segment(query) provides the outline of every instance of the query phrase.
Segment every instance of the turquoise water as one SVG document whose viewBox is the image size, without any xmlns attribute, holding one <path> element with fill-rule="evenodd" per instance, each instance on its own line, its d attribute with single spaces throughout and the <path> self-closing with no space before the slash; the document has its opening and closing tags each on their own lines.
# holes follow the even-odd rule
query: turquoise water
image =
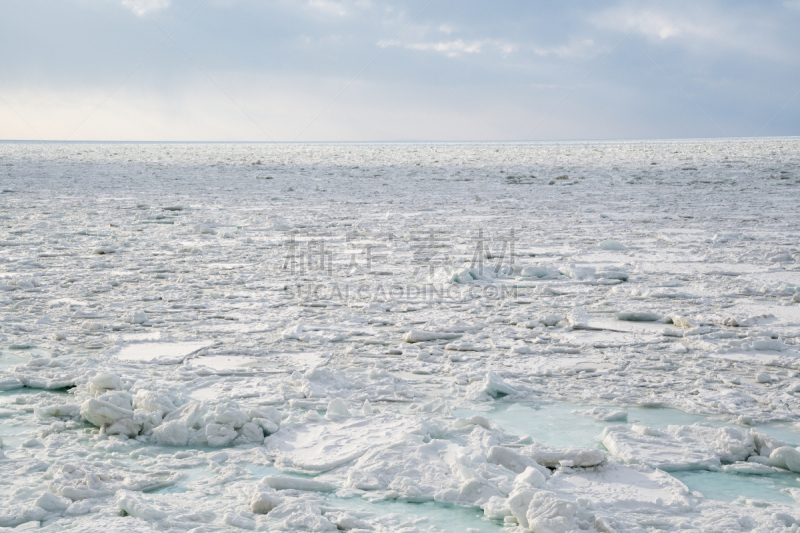
<svg viewBox="0 0 800 533">
<path fill-rule="evenodd" d="M 40 427 L 38 424 L 31 424 L 30 422 L 12 418 L 0 419 L 0 437 L 2 437 L 3 444 L 4 449 L 19 447 L 22 443 L 30 439 L 37 432 Z"/>
<path fill-rule="evenodd" d="M 699 492 L 709 499 L 727 502 L 731 502 L 740 497 L 787 504 L 796 504 L 795 500 L 789 495 L 780 490 L 786 488 L 800 488 L 798 474 L 789 472 L 766 476 L 732 474 L 721 472 L 699 471 L 686 471 L 684 472 L 674 472 L 670 474 L 682 482 L 691 489 Z"/>
<path fill-rule="evenodd" d="M 608 426 L 634 423 L 659 428 L 665 428 L 670 425 L 688 425 L 700 422 L 716 426 L 732 425 L 722 421 L 669 408 L 654 408 L 601 406 L 611 410 L 621 409 L 629 413 L 627 422 L 620 421 L 604 422 L 571 412 L 575 410 L 587 410 L 597 406 L 565 402 L 529 406 L 520 404 L 496 405 L 489 411 L 479 411 L 463 408 L 452 409 L 455 416 L 464 417 L 479 413 L 509 432 L 522 435 L 529 435 L 534 439 L 556 447 L 599 447 L 596 437 Z M 769 476 L 749 475 L 704 471 L 688 471 L 671 473 L 693 490 L 700 492 L 708 499 L 730 502 L 740 497 L 791 504 L 796 502 L 791 496 L 780 490 L 786 488 L 800 488 L 797 473 L 783 472 Z M 793 423 L 767 423 L 754 426 L 757 430 L 795 445 L 800 442 L 800 429 Z M 742 426 L 733 426 L 743 430 L 749 429 Z"/>
<path fill-rule="evenodd" d="M 271 475 L 282 474 L 278 470 L 271 466 L 248 465 L 246 468 L 248 470 L 256 476 L 261 477 Z M 296 476 L 299 477 L 307 477 L 305 476 Z"/>
<path fill-rule="evenodd" d="M 463 533 L 467 531 L 486 533 L 503 531 L 502 522 L 487 519 L 481 509 L 472 507 L 461 507 L 433 502 L 415 503 L 400 501 L 392 501 L 370 502 L 361 498 L 342 499 L 333 496 L 328 499 L 328 503 L 333 507 L 344 509 L 358 514 L 358 516 L 374 519 L 379 518 L 382 524 L 391 530 L 397 530 L 413 526 L 426 531 L 432 526 L 432 531 L 447 533 Z"/>
<path fill-rule="evenodd" d="M 452 410 L 455 416 L 466 417 L 476 414 L 485 416 L 505 430 L 512 433 L 530 436 L 534 439 L 555 447 L 596 447 L 597 443 L 596 437 L 608 426 L 625 424 L 625 421 L 608 422 L 598 421 L 585 416 L 573 413 L 572 411 L 590 409 L 595 406 L 582 405 L 569 402 L 530 406 L 520 404 L 500 405 L 490 411 L 483 412 L 465 408 L 457 408 Z M 628 414 L 628 424 L 637 423 L 655 427 L 664 428 L 671 424 L 685 425 L 700 422 L 710 422 L 707 418 L 697 415 L 692 415 L 675 409 L 634 407 L 624 409 Z M 612 411 L 621 408 L 605 406 Z"/>
<path fill-rule="evenodd" d="M 177 482 L 169 486 L 153 491 L 156 494 L 170 494 L 183 493 L 192 490 L 189 485 L 195 482 L 213 477 L 213 473 L 202 468 L 197 468 L 193 469 L 188 469 L 184 471 L 184 477 Z"/>
<path fill-rule="evenodd" d="M 24 350 L 15 350 L 11 351 L 7 350 L 0 350 L 0 370 L 6 371 L 17 365 L 27 363 L 33 358 L 43 356 L 37 354 L 41 350 L 30 349 L 26 349 Z"/>
<path fill-rule="evenodd" d="M 774 422 L 758 424 L 753 426 L 756 430 L 767 434 L 773 437 L 784 441 L 788 444 L 794 446 L 800 445 L 800 427 L 794 423 Z"/>
<path fill-rule="evenodd" d="M 568 402 L 533 405 L 513 404 L 495 404 L 491 410 L 482 411 L 466 408 L 451 409 L 454 415 L 460 417 L 468 417 L 476 414 L 484 416 L 508 432 L 523 435 L 529 435 L 534 439 L 556 447 L 578 446 L 583 447 L 597 447 L 597 438 L 605 427 L 624 424 L 638 424 L 665 429 L 670 425 L 689 425 L 700 422 L 720 427 L 728 425 L 747 431 L 749 427 L 732 425 L 723 421 L 670 408 L 621 407 L 604 405 L 600 406 L 610 410 L 623 410 L 628 413 L 627 421 L 601 421 L 571 412 L 577 410 L 588 410 L 599 405 L 585 405 Z M 794 445 L 800 444 L 800 428 L 792 423 L 775 422 L 755 425 L 755 429 Z"/>
</svg>

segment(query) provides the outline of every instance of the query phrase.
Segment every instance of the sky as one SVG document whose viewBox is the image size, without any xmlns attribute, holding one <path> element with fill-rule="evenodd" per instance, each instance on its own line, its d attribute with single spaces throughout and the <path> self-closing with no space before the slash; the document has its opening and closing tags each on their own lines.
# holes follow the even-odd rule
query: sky
<svg viewBox="0 0 800 533">
<path fill-rule="evenodd" d="M 0 5 L 0 140 L 244 141 L 483 141 L 702 138 L 800 135 L 800 0 L 723 1 L 711 0 L 549 0 L 543 1 L 395 0 L 1 0 Z"/>
</svg>

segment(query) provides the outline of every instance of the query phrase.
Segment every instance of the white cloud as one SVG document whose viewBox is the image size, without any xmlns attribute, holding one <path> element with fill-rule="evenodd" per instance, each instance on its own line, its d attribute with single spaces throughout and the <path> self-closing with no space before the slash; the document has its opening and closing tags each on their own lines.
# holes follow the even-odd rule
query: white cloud
<svg viewBox="0 0 800 533">
<path fill-rule="evenodd" d="M 168 8 L 172 0 L 122 0 L 122 5 L 130 9 L 138 16 L 144 16 Z"/>
<path fill-rule="evenodd" d="M 450 57 L 454 57 L 463 53 L 471 54 L 476 53 L 480 53 L 484 43 L 481 41 L 466 42 L 460 39 L 451 41 L 441 42 L 419 43 L 406 45 L 406 48 L 417 50 L 426 51 L 430 50 L 442 53 Z"/>
<path fill-rule="evenodd" d="M 752 56 L 777 60 L 787 60 L 786 49 L 776 34 L 777 24 L 774 15 L 754 6 L 733 7 L 723 3 L 682 1 L 660 4 L 653 10 L 638 3 L 623 0 L 616 5 L 593 15 L 590 20 L 595 26 L 644 36 L 652 42 L 661 43 L 672 43 L 698 53 L 709 54 L 721 54 L 733 51 Z M 793 0 L 783 4 L 800 4 L 800 0 Z"/>
<path fill-rule="evenodd" d="M 405 43 L 398 42 L 390 43 L 383 41 L 377 42 L 378 46 L 384 47 L 390 45 L 397 46 L 401 46 L 408 49 L 422 51 L 432 51 L 441 53 L 449 57 L 456 57 L 465 54 L 479 54 L 487 49 L 493 49 L 500 52 L 503 55 L 507 55 L 518 50 L 518 46 L 507 41 L 487 39 L 479 40 L 465 41 L 461 39 L 433 42 Z"/>
<path fill-rule="evenodd" d="M 551 47 L 532 46 L 533 53 L 539 56 L 544 57 L 573 58 L 587 58 L 596 55 L 601 49 L 595 45 L 593 39 L 583 39 L 585 40 L 573 41 L 568 44 Z"/>
<path fill-rule="evenodd" d="M 332 14 L 340 16 L 344 16 L 347 12 L 342 2 L 338 2 L 327 0 L 308 0 L 308 6 L 314 9 L 322 11 L 328 14 Z"/>
<path fill-rule="evenodd" d="M 306 6 L 312 10 L 327 15 L 345 16 L 355 11 L 371 9 L 372 5 L 371 0 L 307 0 Z"/>
<path fill-rule="evenodd" d="M 783 2 L 785 3 L 782 4 L 787 8 L 795 10 L 800 11 L 800 0 L 791 0 Z"/>
</svg>

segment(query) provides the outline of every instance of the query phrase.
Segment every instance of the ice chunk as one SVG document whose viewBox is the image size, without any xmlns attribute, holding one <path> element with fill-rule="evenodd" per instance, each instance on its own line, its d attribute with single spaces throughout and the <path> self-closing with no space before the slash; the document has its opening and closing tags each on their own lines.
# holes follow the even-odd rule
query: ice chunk
<svg viewBox="0 0 800 533">
<path fill-rule="evenodd" d="M 603 250 L 614 251 L 618 251 L 627 250 L 627 247 L 618 241 L 614 240 L 605 240 L 600 242 L 598 246 Z"/>
<path fill-rule="evenodd" d="M 328 513 L 326 513 L 326 518 L 332 519 L 334 524 L 338 527 L 339 530 L 360 530 L 367 531 L 371 529 L 369 524 L 363 520 L 362 520 L 357 517 L 347 513 L 340 514 L 334 518 Z"/>
<path fill-rule="evenodd" d="M 525 454 L 530 456 L 539 464 L 548 467 L 553 468 L 561 466 L 584 467 L 590 467 L 602 464 L 605 460 L 605 454 L 604 450 L 581 448 L 551 449 L 535 448 L 525 448 Z"/>
<path fill-rule="evenodd" d="M 589 278 L 594 278 L 596 269 L 593 267 L 579 267 L 574 264 L 570 264 L 572 265 L 564 266 L 559 268 L 559 272 L 564 275 L 572 279 L 581 280 Z"/>
<path fill-rule="evenodd" d="M 768 464 L 774 466 L 792 471 L 793 472 L 800 472 L 800 451 L 794 448 L 788 446 L 784 446 L 776 449 L 770 454 Z"/>
<path fill-rule="evenodd" d="M 514 489 L 509 495 L 507 502 L 510 512 L 516 519 L 520 526 L 527 529 L 529 525 L 527 517 L 528 510 L 535 494 L 539 491 L 528 488 L 523 485 Z"/>
<path fill-rule="evenodd" d="M 310 420 L 298 425 L 289 425 L 265 440 L 266 451 L 275 457 L 275 464 L 278 469 L 299 470 L 310 472 L 326 472 L 356 460 L 373 447 L 380 447 L 397 442 L 400 435 L 407 434 L 424 435 L 428 424 L 423 426 L 419 417 L 398 416 L 394 414 L 380 414 L 369 417 L 359 417 L 345 418 L 334 424 L 324 420 Z M 442 427 L 427 429 L 428 433 L 433 432 L 442 433 L 446 430 Z"/>
<path fill-rule="evenodd" d="M 4 391 L 16 389 L 24 387 L 23 382 L 16 378 L 10 377 L 0 377 L 0 391 Z"/>
<path fill-rule="evenodd" d="M 265 477 L 261 480 L 261 484 L 276 490 L 296 490 L 307 491 L 330 492 L 335 491 L 337 487 L 330 483 L 318 481 L 310 479 L 280 475 L 271 475 Z"/>
<path fill-rule="evenodd" d="M 268 406 L 255 409 L 251 409 L 247 412 L 249 417 L 254 420 L 257 419 L 264 419 L 273 423 L 276 427 L 280 427 L 281 421 L 281 413 L 273 406 Z"/>
<path fill-rule="evenodd" d="M 596 407 L 588 410 L 575 410 L 573 413 L 593 418 L 600 421 L 626 421 L 628 417 L 628 412 L 621 410 L 612 410 L 600 407 Z"/>
<path fill-rule="evenodd" d="M 163 424 L 153 429 L 152 436 L 159 445 L 176 446 L 187 446 L 190 434 L 189 428 L 180 420 L 174 420 Z"/>
<path fill-rule="evenodd" d="M 553 274 L 557 274 L 557 270 L 543 265 L 536 266 L 528 266 L 521 269 L 520 275 L 524 277 L 531 277 L 542 278 L 552 276 Z"/>
<path fill-rule="evenodd" d="M 770 374 L 766 372 L 759 372 L 756 376 L 756 382 L 761 383 L 768 383 L 772 382 L 775 378 Z"/>
<path fill-rule="evenodd" d="M 713 236 L 712 240 L 715 242 L 723 242 L 736 241 L 740 239 L 739 233 L 718 233 Z"/>
<path fill-rule="evenodd" d="M 661 320 L 662 316 L 656 313 L 639 311 L 625 311 L 623 312 L 618 312 L 616 315 L 617 320 L 623 321 L 642 322 L 653 322 Z"/>
<path fill-rule="evenodd" d="M 335 421 L 344 418 L 348 418 L 352 416 L 345 403 L 341 398 L 334 398 L 328 403 L 327 410 L 325 417 L 326 419 Z"/>
<path fill-rule="evenodd" d="M 542 324 L 547 327 L 552 327 L 558 324 L 558 323 L 564 319 L 560 315 L 554 314 L 543 316 L 537 320 Z"/>
<path fill-rule="evenodd" d="M 190 401 L 171 412 L 164 417 L 164 423 L 179 420 L 187 427 L 191 428 L 196 426 L 200 423 L 207 411 L 206 405 L 196 401 Z"/>
<path fill-rule="evenodd" d="M 452 274 L 452 282 L 459 284 L 468 284 L 473 282 L 476 278 L 472 274 L 471 270 L 467 268 L 463 268 L 456 271 Z"/>
<path fill-rule="evenodd" d="M 248 414 L 244 410 L 240 409 L 237 403 L 233 402 L 224 402 L 224 403 L 217 405 L 214 412 L 214 421 L 219 424 L 228 425 L 235 429 L 241 429 L 249 420 Z"/>
<path fill-rule="evenodd" d="M 468 418 L 458 418 L 453 421 L 453 425 L 454 429 L 459 429 L 473 425 L 477 425 L 485 428 L 486 429 L 491 429 L 491 423 L 488 418 L 478 415 L 474 415 Z"/>
<path fill-rule="evenodd" d="M 526 516 L 529 529 L 536 533 L 565 533 L 576 530 L 575 517 L 577 506 L 573 503 L 558 497 L 555 493 L 541 490 L 534 494 L 530 502 Z"/>
<path fill-rule="evenodd" d="M 176 364 L 181 362 L 189 356 L 213 344 L 213 342 L 207 341 L 185 341 L 183 342 L 146 342 L 134 343 L 122 346 L 112 351 L 110 355 L 114 355 L 119 359 L 124 361 L 145 362 L 165 364 Z"/>
<path fill-rule="evenodd" d="M 754 430 L 750 430 L 753 436 L 757 454 L 766 458 L 776 449 L 787 445 L 786 443 L 780 440 Z"/>
<path fill-rule="evenodd" d="M 536 467 L 529 466 L 513 480 L 515 486 L 524 485 L 522 486 L 529 485 L 534 488 L 541 488 L 546 482 L 549 475 L 548 471 L 537 464 Z"/>
<path fill-rule="evenodd" d="M 133 395 L 132 402 L 133 407 L 137 409 L 144 409 L 153 412 L 159 412 L 163 416 L 170 413 L 176 409 L 176 408 L 169 396 L 165 393 L 147 390 L 139 390 Z"/>
<path fill-rule="evenodd" d="M 410 343 L 426 342 L 436 340 L 448 340 L 455 339 L 461 336 L 459 333 L 437 332 L 431 332 L 419 330 L 414 330 L 412 329 L 404 334 L 402 338 L 403 342 Z"/>
<path fill-rule="evenodd" d="M 689 329 L 694 328 L 700 325 L 694 320 L 683 316 L 673 315 L 671 318 L 672 322 L 677 328 L 684 329 Z"/>
<path fill-rule="evenodd" d="M 205 429 L 205 434 L 206 440 L 209 446 L 220 447 L 229 445 L 238 435 L 232 425 L 227 424 L 209 423 Z"/>
<path fill-rule="evenodd" d="M 783 351 L 787 349 L 787 347 L 781 339 L 774 339 L 767 337 L 760 337 L 753 341 L 751 345 L 752 349 L 756 351 Z"/>
<path fill-rule="evenodd" d="M 92 398 L 87 400 L 81 405 L 80 414 L 89 422 L 97 426 L 101 427 L 105 425 L 110 425 L 120 419 L 133 417 L 133 411 L 119 407 L 111 403 L 97 399 Z"/>
<path fill-rule="evenodd" d="M 778 469 L 756 462 L 749 461 L 747 462 L 739 462 L 732 464 L 722 466 L 720 470 L 728 473 L 752 475 L 772 475 L 779 471 Z"/>
<path fill-rule="evenodd" d="M 98 374 L 89 379 L 88 392 L 95 396 L 105 390 L 118 390 L 122 388 L 122 384 L 121 380 L 117 375 L 105 373 L 103 374 Z"/>
<path fill-rule="evenodd" d="M 106 428 L 106 434 L 111 435 L 123 435 L 131 438 L 137 436 L 140 432 L 142 428 L 141 424 L 134 420 L 129 418 L 124 418 L 114 422 Z"/>
<path fill-rule="evenodd" d="M 490 462 L 501 465 L 517 474 L 521 474 L 531 468 L 537 470 L 545 479 L 550 476 L 546 469 L 540 465 L 532 458 L 518 453 L 508 448 L 497 446 L 492 446 L 487 453 L 487 458 Z"/>
<path fill-rule="evenodd" d="M 623 268 L 619 267 L 612 266 L 608 266 L 596 272 L 596 276 L 597 278 L 613 280 L 626 281 L 629 279 L 629 275 Z"/>
<path fill-rule="evenodd" d="M 455 341 L 444 346 L 444 349 L 450 351 L 486 351 L 488 347 L 478 344 L 466 341 Z"/>
<path fill-rule="evenodd" d="M 667 431 L 638 425 L 630 427 L 618 426 L 606 428 L 601 435 L 602 442 L 610 452 L 624 462 L 631 464 L 642 464 L 668 471 L 718 468 L 721 462 L 730 462 L 743 461 L 755 452 L 755 443 L 752 435 L 731 427 L 715 428 L 710 426 L 697 424 L 690 426 L 670 426 Z"/>
<path fill-rule="evenodd" d="M 81 406 L 77 404 L 59 404 L 38 408 L 40 407 L 34 408 L 34 411 L 37 416 L 42 418 L 47 417 L 71 417 L 80 413 Z"/>
<path fill-rule="evenodd" d="M 133 310 L 129 311 L 122 316 L 122 321 L 127 323 L 134 324 L 142 324 L 148 321 L 148 317 L 145 311 L 141 310 Z"/>
<path fill-rule="evenodd" d="M 35 501 L 33 504 L 47 511 L 55 512 L 59 512 L 67 509 L 72 502 L 65 498 L 61 498 L 50 492 L 43 492 Z"/>
<path fill-rule="evenodd" d="M 685 331 L 679 329 L 667 327 L 662 331 L 663 336 L 674 337 L 680 337 L 680 338 L 684 337 Z M 685 348 L 684 346 L 684 350 L 685 352 Z"/>
<path fill-rule="evenodd" d="M 91 463 L 71 461 L 57 463 L 49 467 L 44 475 L 44 479 L 49 480 L 48 491 L 58 496 L 65 497 L 73 501 L 111 496 L 119 490 L 136 491 L 150 490 L 173 483 L 180 475 L 162 471 L 151 473 L 141 469 L 129 469 L 119 465 L 114 465 L 113 472 L 109 470 L 108 464 L 97 461 Z"/>
<path fill-rule="evenodd" d="M 370 416 L 375 413 L 374 412 L 373 408 L 370 403 L 368 399 L 365 399 L 364 403 L 361 410 L 361 415 L 364 416 Z"/>
<path fill-rule="evenodd" d="M 129 515 L 147 521 L 156 521 L 167 517 L 169 513 L 159 510 L 151 505 L 149 505 L 143 501 L 141 495 L 127 490 L 119 490 L 116 495 L 116 503 L 118 507 Z"/>
<path fill-rule="evenodd" d="M 678 426 L 672 425 L 668 426 L 668 431 L 682 441 L 687 442 L 697 441 L 700 446 L 706 446 L 719 457 L 720 461 L 730 463 L 744 460 L 755 452 L 756 447 L 753 435 L 749 432 L 730 427 L 716 428 L 705 424 L 697 423 L 698 424 Z"/>
<path fill-rule="evenodd" d="M 493 373 L 489 372 L 486 376 L 483 381 L 471 383 L 467 390 L 465 396 L 466 400 L 487 400 L 517 393 L 517 391 L 506 383 L 502 378 Z"/>
<path fill-rule="evenodd" d="M 531 353 L 531 349 L 523 340 L 519 340 L 514 342 L 510 349 L 510 354 L 527 354 Z"/>
<path fill-rule="evenodd" d="M 322 516 L 322 511 L 318 502 L 316 501 L 299 498 L 295 498 L 286 500 L 270 512 L 269 517 L 275 520 L 279 520 L 280 529 L 293 532 L 298 531 L 308 531 L 318 533 L 329 531 L 335 532 L 339 529 L 330 521 L 326 517 Z"/>
<path fill-rule="evenodd" d="M 226 525 L 232 526 L 241 529 L 255 530 L 257 525 L 255 521 L 240 515 L 232 513 L 226 513 L 223 519 Z"/>
<path fill-rule="evenodd" d="M 260 514 L 266 514 L 279 505 L 283 501 L 275 492 L 257 491 L 252 495 L 250 502 L 250 509 L 253 513 Z"/>
</svg>

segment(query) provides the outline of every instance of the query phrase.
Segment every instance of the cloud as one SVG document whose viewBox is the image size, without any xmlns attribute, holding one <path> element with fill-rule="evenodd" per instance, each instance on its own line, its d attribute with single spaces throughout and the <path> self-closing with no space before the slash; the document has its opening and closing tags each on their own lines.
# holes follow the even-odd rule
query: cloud
<svg viewBox="0 0 800 533">
<path fill-rule="evenodd" d="M 396 46 L 401 46 L 408 49 L 420 51 L 432 51 L 444 54 L 448 57 L 456 57 L 465 54 L 479 54 L 487 49 L 493 49 L 500 52 L 503 55 L 507 55 L 518 50 L 518 46 L 507 41 L 487 39 L 467 41 L 460 39 L 455 40 L 432 42 L 406 43 L 379 41 L 377 46 L 384 47 L 389 45 Z"/>
<path fill-rule="evenodd" d="M 152 14 L 158 11 L 164 10 L 170 6 L 172 0 L 122 0 L 121 5 L 130 9 L 138 16 L 144 16 L 148 14 Z"/>
<path fill-rule="evenodd" d="M 15 53 L 5 54 L 0 89 L 0 138 L 35 138 L 25 121 L 45 138 L 63 139 L 102 102 L 71 139 L 268 140 L 240 109 L 244 109 L 276 140 L 291 140 L 309 124 L 300 140 L 518 139 L 544 116 L 548 117 L 530 138 L 695 137 L 722 133 L 753 135 L 780 109 L 763 134 L 798 134 L 800 97 L 795 98 L 800 52 L 800 0 L 757 3 L 745 0 L 669 0 L 613 0 L 595 3 L 466 3 L 463 10 L 436 1 L 420 14 L 428 0 L 206 0 L 195 10 L 201 0 L 66 0 L 41 13 L 34 2 L 0 2 L 0 43 Z M 176 38 L 197 64 L 170 41 L 152 50 L 164 37 L 146 14 L 168 23 L 187 19 Z M 376 45 L 394 47 L 378 57 Z"/>
<path fill-rule="evenodd" d="M 595 56 L 601 50 L 592 39 L 582 39 L 584 40 L 573 41 L 566 45 L 548 47 L 534 46 L 530 50 L 536 55 L 542 57 L 555 57 L 564 59 L 569 58 L 587 58 Z"/>
<path fill-rule="evenodd" d="M 737 52 L 753 57 L 781 60 L 788 59 L 786 47 L 778 34 L 779 26 L 773 13 L 765 13 L 763 9 L 746 4 L 741 5 L 724 3 L 679 1 L 671 4 L 658 4 L 654 9 L 624 0 L 616 5 L 594 14 L 589 18 L 596 27 L 627 33 L 631 32 L 645 37 L 652 43 L 667 43 L 679 46 L 696 53 L 722 55 L 732 52 Z M 800 4 L 800 0 L 794 0 L 783 4 Z"/>
<path fill-rule="evenodd" d="M 325 15 L 335 15 L 341 17 L 345 16 L 353 12 L 372 8 L 372 4 L 370 0 L 307 0 L 306 5 L 310 10 L 319 12 Z"/>
<path fill-rule="evenodd" d="M 440 53 L 448 57 L 456 57 L 467 54 L 479 54 L 489 51 L 499 52 L 503 57 L 516 52 L 528 52 L 543 58 L 552 57 L 561 59 L 574 58 L 584 59 L 597 55 L 600 49 L 592 39 L 576 40 L 564 45 L 550 46 L 541 46 L 530 44 L 517 44 L 506 40 L 488 39 L 480 39 L 470 40 L 456 39 L 447 41 L 436 41 L 409 43 L 381 41 L 377 43 L 379 47 L 392 46 L 401 46 L 407 49 L 421 51 L 431 51 Z"/>
<path fill-rule="evenodd" d="M 785 1 L 783 4 L 786 8 L 795 10 L 800 11 L 800 0 L 788 0 L 790 1 Z"/>
</svg>

